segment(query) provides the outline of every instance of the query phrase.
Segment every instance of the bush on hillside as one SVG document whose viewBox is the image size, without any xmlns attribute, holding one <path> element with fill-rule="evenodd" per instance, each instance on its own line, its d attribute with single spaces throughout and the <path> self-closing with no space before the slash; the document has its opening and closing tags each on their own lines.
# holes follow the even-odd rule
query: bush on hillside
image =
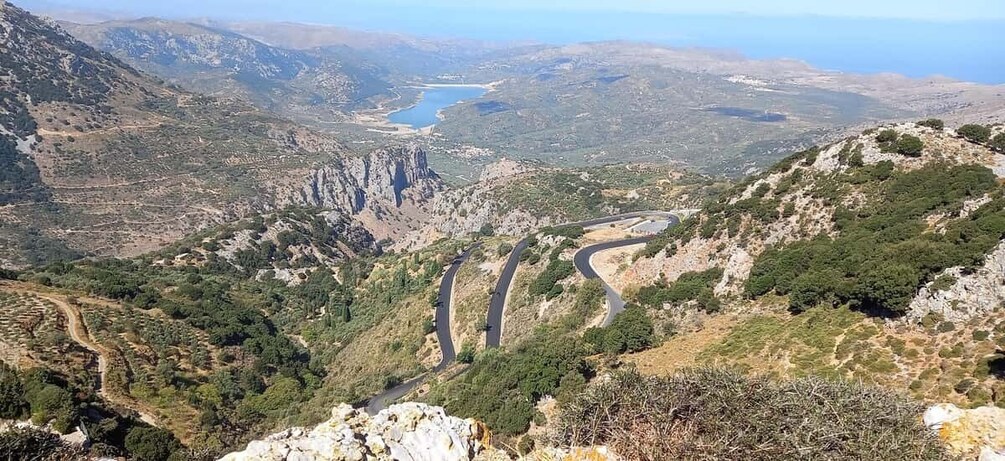
<svg viewBox="0 0 1005 461">
<path fill-rule="evenodd" d="M 879 132 L 875 139 L 880 143 L 888 143 L 896 141 L 898 137 L 898 133 L 892 129 L 886 129 Z"/>
<path fill-rule="evenodd" d="M 985 143 L 990 139 L 991 131 L 989 127 L 983 125 L 973 124 L 967 124 L 960 127 L 956 130 L 959 135 L 972 142 L 979 143 Z"/>
<path fill-rule="evenodd" d="M 924 142 L 916 136 L 904 134 L 896 143 L 897 152 L 903 155 L 914 157 L 920 156 L 924 147 Z"/>
<path fill-rule="evenodd" d="M 1000 153 L 1005 154 L 1005 133 L 999 133 L 992 138 L 989 144 L 991 148 Z"/>
<path fill-rule="evenodd" d="M 551 261 L 545 269 L 530 285 L 529 291 L 532 296 L 542 295 L 546 295 L 554 292 L 557 282 L 571 276 L 575 271 L 573 263 L 568 261 L 555 259 Z"/>
<path fill-rule="evenodd" d="M 941 119 L 931 118 L 929 119 L 923 120 L 916 123 L 919 126 L 931 128 L 935 130 L 939 130 L 940 131 L 944 129 L 944 123 Z"/>
<path fill-rule="evenodd" d="M 608 445 L 624 459 L 643 460 L 683 459 L 735 459 L 775 461 L 784 460 L 952 460 L 938 439 L 927 430 L 920 421 L 921 405 L 887 390 L 846 382 L 830 382 L 812 378 L 779 383 L 763 377 L 752 378 L 721 369 L 696 369 L 683 371 L 669 377 L 644 377 L 633 371 L 615 373 L 611 378 L 588 390 L 570 404 L 563 405 L 559 424 L 564 443 L 570 445 Z"/>
<path fill-rule="evenodd" d="M 182 448 L 178 441 L 172 433 L 164 429 L 153 427 L 136 427 L 129 432 L 125 440 L 125 446 L 132 458 L 138 461 L 167 461 L 172 454 Z"/>
<path fill-rule="evenodd" d="M 647 349 L 655 343 L 655 332 L 652 322 L 641 307 L 630 305 L 626 309 L 615 317 L 610 326 L 604 327 L 595 327 L 588 329 L 584 335 L 584 340 L 593 347 L 593 352 L 603 352 L 611 354 L 618 354 L 628 352 L 637 352 Z"/>
</svg>

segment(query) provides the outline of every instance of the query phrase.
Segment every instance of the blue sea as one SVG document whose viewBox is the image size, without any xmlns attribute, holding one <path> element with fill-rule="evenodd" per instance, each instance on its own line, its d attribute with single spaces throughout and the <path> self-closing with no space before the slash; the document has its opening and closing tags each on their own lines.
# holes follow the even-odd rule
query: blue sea
<svg viewBox="0 0 1005 461">
<path fill-rule="evenodd" d="M 854 73 L 892 72 L 914 77 L 940 75 L 968 81 L 997 84 L 1005 82 L 1005 20 L 940 21 L 804 16 L 769 17 L 734 15 L 698 16 L 628 13 L 553 12 L 526 13 L 494 10 L 491 14 L 439 8 L 415 9 L 404 7 L 387 16 L 382 14 L 354 15 L 354 11 L 341 12 L 340 23 L 352 27 L 397 31 L 430 36 L 456 36 L 487 40 L 521 41 L 530 40 L 556 44 L 590 41 L 623 40 L 642 41 L 673 46 L 731 49 L 753 58 L 790 58 L 804 61 L 818 68 Z"/>
<path fill-rule="evenodd" d="M 457 86 L 428 87 L 422 94 L 422 99 L 414 106 L 391 113 L 388 117 L 392 123 L 408 125 L 416 129 L 424 128 L 440 122 L 437 113 L 441 110 L 465 100 L 477 99 L 485 94 L 487 90 L 479 87 Z"/>
</svg>

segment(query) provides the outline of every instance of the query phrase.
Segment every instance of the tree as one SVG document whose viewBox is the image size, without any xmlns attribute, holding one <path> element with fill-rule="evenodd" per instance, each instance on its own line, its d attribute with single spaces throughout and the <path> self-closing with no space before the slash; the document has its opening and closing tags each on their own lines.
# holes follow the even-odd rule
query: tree
<svg viewBox="0 0 1005 461">
<path fill-rule="evenodd" d="M 956 130 L 959 135 L 972 142 L 979 143 L 984 143 L 988 141 L 991 135 L 991 131 L 989 127 L 976 124 L 966 124 Z"/>
<path fill-rule="evenodd" d="M 486 237 L 493 236 L 494 234 L 494 226 L 490 223 L 484 223 L 479 230 L 479 234 Z"/>
<path fill-rule="evenodd" d="M 880 143 L 891 143 L 897 140 L 898 134 L 895 130 L 891 129 L 886 129 L 879 132 L 875 139 Z"/>
<path fill-rule="evenodd" d="M 51 421 L 54 429 L 61 433 L 68 433 L 72 427 L 77 415 L 72 397 L 68 391 L 52 384 L 46 384 L 31 396 L 30 401 L 33 422 L 38 425 L 42 425 Z"/>
<path fill-rule="evenodd" d="M 896 142 L 897 152 L 903 155 L 914 157 L 920 156 L 924 147 L 924 143 L 916 136 L 905 134 Z"/>
<path fill-rule="evenodd" d="M 24 397 L 25 389 L 16 371 L 0 362 L 0 419 L 20 419 L 29 407 Z"/>
<path fill-rule="evenodd" d="M 157 427 L 134 427 L 128 434 L 125 439 L 125 446 L 132 458 L 138 461 L 167 461 L 171 454 L 181 448 L 181 445 L 171 432 Z"/>
<path fill-rule="evenodd" d="M 895 314 L 901 314 L 905 312 L 917 289 L 919 281 L 919 274 L 915 269 L 903 264 L 887 263 L 867 271 L 859 277 L 854 294 L 861 306 L 867 308 L 876 308 L 889 311 Z"/>
<path fill-rule="evenodd" d="M 991 147 L 998 152 L 1005 154 L 1005 133 L 999 133 L 992 138 L 990 144 Z"/>
<path fill-rule="evenodd" d="M 593 331 L 587 331 L 586 340 L 603 351 L 614 354 L 641 351 L 651 346 L 654 340 L 654 328 L 652 322 L 641 307 L 630 305 L 626 310 L 617 315 L 611 325 L 602 329 L 590 329 Z M 602 335 L 596 330 L 602 330 Z M 602 341 L 599 345 L 596 341 Z"/>
</svg>

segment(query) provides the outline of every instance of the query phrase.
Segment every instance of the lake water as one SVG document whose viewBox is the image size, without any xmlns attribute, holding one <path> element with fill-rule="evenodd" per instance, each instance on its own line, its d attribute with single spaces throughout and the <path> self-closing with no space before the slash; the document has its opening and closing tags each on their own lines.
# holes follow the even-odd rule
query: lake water
<svg viewBox="0 0 1005 461">
<path fill-rule="evenodd" d="M 391 113 L 388 117 L 392 123 L 409 125 L 413 128 L 418 129 L 434 125 L 440 121 L 436 114 L 441 110 L 465 100 L 476 99 L 484 95 L 488 90 L 478 87 L 456 86 L 445 86 L 443 87 L 435 87 L 424 90 L 421 101 L 412 107 Z"/>
</svg>

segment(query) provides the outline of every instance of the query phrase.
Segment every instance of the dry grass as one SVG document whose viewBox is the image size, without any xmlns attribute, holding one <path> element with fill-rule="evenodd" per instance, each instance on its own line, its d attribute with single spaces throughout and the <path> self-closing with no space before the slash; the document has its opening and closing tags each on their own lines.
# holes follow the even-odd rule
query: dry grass
<svg viewBox="0 0 1005 461">
<path fill-rule="evenodd" d="M 907 393 L 920 400 L 928 402 L 950 402 L 965 406 L 977 406 L 988 403 L 1005 404 L 1005 384 L 996 374 L 996 359 L 1005 345 L 1005 320 L 992 316 L 969 323 L 949 326 L 943 322 L 927 322 L 927 326 L 883 322 L 844 308 L 817 308 L 793 317 L 778 306 L 774 311 L 736 315 L 722 315 L 706 320 L 700 330 L 680 334 L 655 349 L 625 357 L 626 361 L 636 364 L 640 372 L 649 375 L 666 375 L 693 365 L 717 364 L 782 378 L 817 376 L 858 380 Z"/>
<path fill-rule="evenodd" d="M 578 446 L 605 444 L 626 460 L 704 460 L 733 459 L 756 460 L 950 460 L 938 439 L 924 428 L 918 417 L 922 406 L 889 391 L 847 382 L 828 382 L 813 378 L 782 382 L 759 377 L 751 378 L 721 369 L 690 369 L 665 378 L 645 377 L 634 372 L 619 372 L 587 391 L 581 398 L 564 408 L 560 431 L 562 443 Z"/>
</svg>

